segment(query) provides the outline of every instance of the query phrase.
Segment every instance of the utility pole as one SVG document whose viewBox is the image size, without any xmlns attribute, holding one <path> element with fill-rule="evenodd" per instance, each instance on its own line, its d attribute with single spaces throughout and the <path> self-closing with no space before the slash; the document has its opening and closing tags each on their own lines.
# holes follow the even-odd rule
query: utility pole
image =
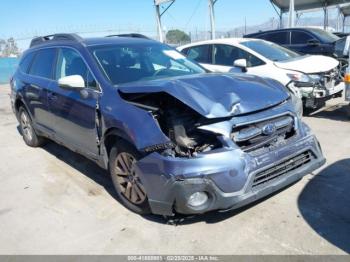
<svg viewBox="0 0 350 262">
<path fill-rule="evenodd" d="M 289 27 L 291 28 L 295 27 L 295 21 L 294 17 L 295 15 L 294 13 L 295 9 L 294 0 L 290 0 L 289 13 Z"/>
<path fill-rule="evenodd" d="M 158 5 L 155 3 L 156 12 L 157 26 L 158 37 L 159 41 L 163 43 L 164 42 L 163 33 L 161 18 L 160 7 L 159 3 Z"/>
<path fill-rule="evenodd" d="M 215 17 L 214 6 L 217 1 L 218 0 L 208 0 L 209 2 L 209 13 L 210 17 L 211 33 L 211 39 L 215 39 Z"/>
<path fill-rule="evenodd" d="M 154 2 L 156 13 L 157 28 L 158 36 L 160 42 L 164 42 L 163 29 L 161 19 L 162 15 L 166 12 L 175 1 L 176 0 L 154 0 Z M 169 3 L 169 4 L 161 13 L 160 9 L 160 6 L 165 3 Z"/>
<path fill-rule="evenodd" d="M 329 23 L 328 18 L 328 9 L 326 5 L 325 5 L 323 9 L 324 13 L 324 30 L 327 30 L 328 26 L 328 21 Z"/>
</svg>

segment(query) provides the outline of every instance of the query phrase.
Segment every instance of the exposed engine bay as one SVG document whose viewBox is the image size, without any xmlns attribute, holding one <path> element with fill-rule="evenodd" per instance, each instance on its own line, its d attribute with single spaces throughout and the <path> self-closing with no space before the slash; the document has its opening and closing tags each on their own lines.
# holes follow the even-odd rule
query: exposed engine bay
<svg viewBox="0 0 350 262">
<path fill-rule="evenodd" d="M 165 155 L 177 157 L 189 157 L 194 156 L 200 152 L 206 152 L 221 147 L 222 145 L 216 134 L 197 128 L 201 126 L 223 120 L 221 119 L 208 119 L 202 116 L 189 107 L 187 106 L 177 99 L 165 93 L 149 93 L 143 94 L 139 93 L 127 94 L 120 92 L 121 97 L 130 103 L 151 113 L 165 135 L 171 140 L 172 144 L 152 148 L 144 150 L 149 152 L 154 151 L 158 151 Z"/>
</svg>

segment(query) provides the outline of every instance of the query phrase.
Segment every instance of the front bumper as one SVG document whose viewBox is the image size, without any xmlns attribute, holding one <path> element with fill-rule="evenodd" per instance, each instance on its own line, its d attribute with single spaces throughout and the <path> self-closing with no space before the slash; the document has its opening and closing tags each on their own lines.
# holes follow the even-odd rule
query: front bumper
<svg viewBox="0 0 350 262">
<path fill-rule="evenodd" d="M 321 166 L 325 163 L 318 141 L 314 136 L 310 135 L 285 146 L 261 155 L 255 156 L 245 153 L 238 149 L 214 152 L 208 154 L 204 154 L 192 159 L 183 159 L 167 157 L 154 153 L 140 160 L 137 164 L 138 172 L 147 192 L 151 209 L 154 214 L 167 215 L 172 215 L 176 212 L 184 214 L 199 214 L 214 210 L 225 210 L 234 209 L 250 203 L 270 194 L 298 180 Z M 296 169 L 274 179 L 258 187 L 252 186 L 256 174 L 306 151 L 310 151 L 315 157 L 309 162 Z M 197 208 L 191 207 L 187 204 L 188 197 L 195 192 L 206 192 L 210 199 L 203 205 Z"/>
<path fill-rule="evenodd" d="M 336 85 L 331 87 L 314 86 L 306 87 L 299 88 L 302 94 L 303 97 L 308 98 L 317 98 L 315 99 L 331 97 L 337 94 L 339 94 L 343 92 L 345 87 L 344 82 L 341 82 Z"/>
</svg>

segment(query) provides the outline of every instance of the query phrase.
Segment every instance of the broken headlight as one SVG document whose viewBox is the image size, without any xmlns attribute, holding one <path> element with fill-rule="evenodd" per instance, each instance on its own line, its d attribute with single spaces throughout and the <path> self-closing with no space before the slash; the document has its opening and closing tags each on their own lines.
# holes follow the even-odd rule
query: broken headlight
<svg viewBox="0 0 350 262">
<path fill-rule="evenodd" d="M 297 82 L 302 83 L 310 83 L 314 82 L 312 78 L 311 79 L 308 75 L 301 73 L 287 73 L 287 76 L 293 81 L 299 83 Z"/>
<path fill-rule="evenodd" d="M 317 74 L 311 74 L 307 76 L 311 79 L 312 79 L 312 82 L 317 82 L 321 81 L 321 77 L 322 79 L 321 75 Z"/>
</svg>

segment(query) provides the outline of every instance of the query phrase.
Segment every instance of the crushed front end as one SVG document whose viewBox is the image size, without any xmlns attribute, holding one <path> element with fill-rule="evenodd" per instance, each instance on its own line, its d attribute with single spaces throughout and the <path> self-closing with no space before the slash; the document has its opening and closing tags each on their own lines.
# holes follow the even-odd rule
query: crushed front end
<svg viewBox="0 0 350 262">
<path fill-rule="evenodd" d="M 297 89 L 300 93 L 303 100 L 306 108 L 312 108 L 314 109 L 319 108 L 325 105 L 325 102 L 333 98 L 342 97 L 345 86 L 343 80 L 343 75 L 341 71 L 340 66 L 338 66 L 327 72 L 316 73 L 314 74 L 303 75 L 305 79 L 301 80 L 298 78 L 299 74 L 295 74 L 295 80 L 292 75 L 292 81 L 290 82 L 288 87 L 293 90 Z"/>
<path fill-rule="evenodd" d="M 234 209 L 255 201 L 276 191 L 298 180 L 323 165 L 325 161 L 318 141 L 310 132 L 309 128 L 298 118 L 292 101 L 289 99 L 269 109 L 222 119 L 212 119 L 206 123 L 202 118 L 196 118 L 196 114 L 192 115 L 184 109 L 176 112 L 177 105 L 171 106 L 173 117 L 167 117 L 165 123 L 161 116 L 154 115 L 165 133 L 171 138 L 173 143 L 145 149 L 149 153 L 137 163 L 137 171 L 147 192 L 151 209 L 154 214 L 172 215 L 176 212 L 184 214 L 199 214 L 214 210 L 227 210 Z"/>
</svg>

